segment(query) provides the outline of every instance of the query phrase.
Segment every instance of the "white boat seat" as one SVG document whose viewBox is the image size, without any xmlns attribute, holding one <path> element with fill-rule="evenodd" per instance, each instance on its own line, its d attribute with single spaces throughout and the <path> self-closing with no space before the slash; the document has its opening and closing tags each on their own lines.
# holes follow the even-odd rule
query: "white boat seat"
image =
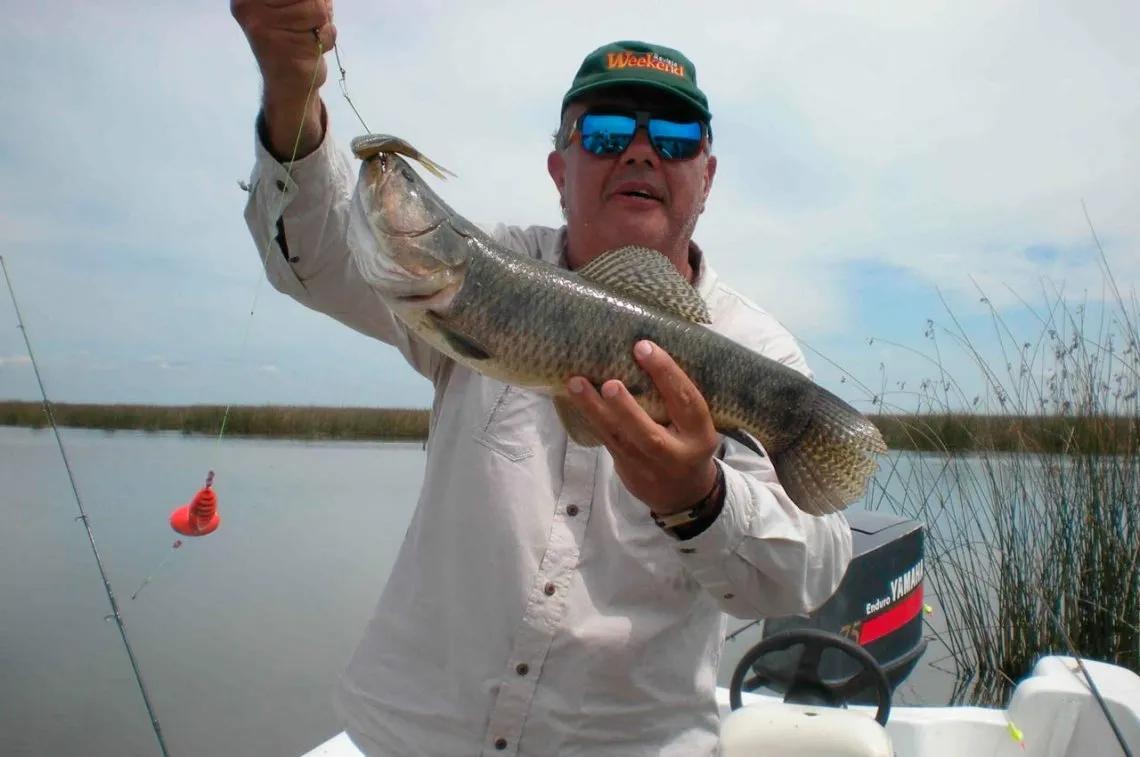
<svg viewBox="0 0 1140 757">
<path fill-rule="evenodd" d="M 884 727 L 866 713 L 828 707 L 773 702 L 747 705 L 722 718 L 720 734 L 720 753 L 722 757 L 875 757 L 893 757 L 891 741 Z"/>
</svg>

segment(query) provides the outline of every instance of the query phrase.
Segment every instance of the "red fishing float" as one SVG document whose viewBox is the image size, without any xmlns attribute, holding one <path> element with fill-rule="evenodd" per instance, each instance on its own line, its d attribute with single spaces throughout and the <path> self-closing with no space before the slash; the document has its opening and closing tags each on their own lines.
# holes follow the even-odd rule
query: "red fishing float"
<svg viewBox="0 0 1140 757">
<path fill-rule="evenodd" d="M 214 473 L 210 471 L 207 477 L 205 486 L 196 493 L 190 502 L 177 508 L 171 513 L 170 520 L 171 527 L 178 533 L 189 536 L 200 536 L 208 534 L 216 530 L 220 523 L 220 517 L 217 512 L 217 498 L 212 488 L 212 484 Z M 175 548 L 181 545 L 176 542 Z"/>
</svg>

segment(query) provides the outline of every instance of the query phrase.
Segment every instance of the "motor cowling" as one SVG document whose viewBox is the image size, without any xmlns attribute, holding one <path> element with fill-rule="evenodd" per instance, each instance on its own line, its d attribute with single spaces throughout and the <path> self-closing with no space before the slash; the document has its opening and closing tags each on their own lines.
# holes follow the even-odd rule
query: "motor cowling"
<svg viewBox="0 0 1140 757">
<path fill-rule="evenodd" d="M 924 529 L 922 523 L 886 513 L 848 510 L 846 514 L 852 533 L 853 555 L 845 577 L 832 597 L 809 616 L 768 619 L 764 625 L 763 638 L 791 629 L 816 628 L 842 635 L 866 649 L 882 667 L 893 691 L 911 672 L 927 647 L 922 631 L 924 603 L 923 585 L 924 555 Z M 819 667 L 821 678 L 828 681 L 845 679 L 859 671 L 852 659 L 826 651 Z M 789 656 L 789 668 L 796 660 Z"/>
</svg>

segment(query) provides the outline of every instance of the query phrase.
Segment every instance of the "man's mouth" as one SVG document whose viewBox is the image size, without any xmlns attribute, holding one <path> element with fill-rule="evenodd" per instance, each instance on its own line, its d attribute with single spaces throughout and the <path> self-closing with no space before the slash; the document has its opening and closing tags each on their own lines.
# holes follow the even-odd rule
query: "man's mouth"
<svg viewBox="0 0 1140 757">
<path fill-rule="evenodd" d="M 661 202 L 664 201 L 661 193 L 652 186 L 648 184 L 640 182 L 625 182 L 616 186 L 612 193 L 612 196 L 621 196 Z"/>
</svg>

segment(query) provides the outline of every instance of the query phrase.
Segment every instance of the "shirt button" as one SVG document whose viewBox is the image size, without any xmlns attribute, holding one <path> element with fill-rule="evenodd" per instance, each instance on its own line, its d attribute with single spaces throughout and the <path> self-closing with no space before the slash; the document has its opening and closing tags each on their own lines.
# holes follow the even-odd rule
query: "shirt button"
<svg viewBox="0 0 1140 757">
<path fill-rule="evenodd" d="M 693 554 L 697 551 L 696 550 L 695 548 L 680 548 L 679 551 L 683 554 Z"/>
<path fill-rule="evenodd" d="M 580 510 L 577 505 L 572 504 L 567 506 L 566 512 L 569 517 L 573 517 L 577 516 Z"/>
<path fill-rule="evenodd" d="M 543 590 L 546 595 L 549 596 L 553 595 L 557 589 L 553 583 L 547 583 Z"/>
<path fill-rule="evenodd" d="M 727 593 L 723 595 L 723 598 L 727 600 L 729 599 L 733 599 L 735 595 L 732 593 Z"/>
<path fill-rule="evenodd" d="M 529 671 L 529 666 L 525 663 L 521 663 L 516 666 L 516 673 L 520 676 L 525 676 Z"/>
<path fill-rule="evenodd" d="M 503 738 L 498 738 L 494 743 L 495 748 L 498 750 L 505 750 L 507 746 L 507 740 Z"/>
</svg>

